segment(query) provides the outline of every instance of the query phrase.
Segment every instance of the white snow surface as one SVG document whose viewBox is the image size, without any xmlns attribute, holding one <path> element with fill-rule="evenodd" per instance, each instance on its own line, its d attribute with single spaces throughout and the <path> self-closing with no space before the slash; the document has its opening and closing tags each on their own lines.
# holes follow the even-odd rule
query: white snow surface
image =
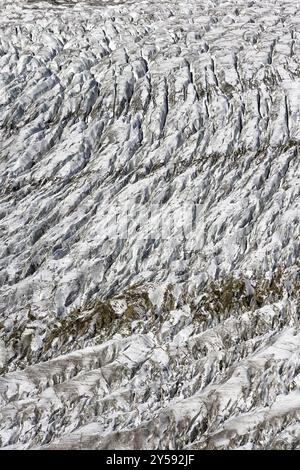
<svg viewBox="0 0 300 470">
<path fill-rule="evenodd" d="M 300 448 L 300 331 L 299 327 L 300 107 L 300 4 L 293 0 L 189 0 L 185 1 L 69 0 L 1 0 L 0 26 L 0 447 L 6 449 L 50 448 L 135 449 L 213 449 Z"/>
</svg>

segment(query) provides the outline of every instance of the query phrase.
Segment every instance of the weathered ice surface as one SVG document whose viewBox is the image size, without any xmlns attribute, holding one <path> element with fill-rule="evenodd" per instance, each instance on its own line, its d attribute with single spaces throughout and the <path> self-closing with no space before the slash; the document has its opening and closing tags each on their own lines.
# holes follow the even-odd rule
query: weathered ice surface
<svg viewBox="0 0 300 470">
<path fill-rule="evenodd" d="M 50 448 L 135 449 L 213 449 L 300 448 L 299 218 L 300 214 L 300 5 L 295 0 L 215 0 L 159 1 L 109 0 L 69 1 L 1 0 L 0 24 L 0 447 L 6 449 Z"/>
</svg>

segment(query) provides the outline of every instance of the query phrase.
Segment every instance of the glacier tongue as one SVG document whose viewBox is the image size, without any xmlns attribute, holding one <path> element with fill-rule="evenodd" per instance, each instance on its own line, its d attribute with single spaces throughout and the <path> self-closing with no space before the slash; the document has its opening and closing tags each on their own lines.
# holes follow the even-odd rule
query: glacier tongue
<svg viewBox="0 0 300 470">
<path fill-rule="evenodd" d="M 0 15 L 0 373 L 0 448 L 222 449 L 298 448 L 300 435 L 299 226 L 300 60 L 300 6 L 293 0 L 262 1 L 230 0 L 147 1 L 107 0 L 2 0 Z"/>
</svg>

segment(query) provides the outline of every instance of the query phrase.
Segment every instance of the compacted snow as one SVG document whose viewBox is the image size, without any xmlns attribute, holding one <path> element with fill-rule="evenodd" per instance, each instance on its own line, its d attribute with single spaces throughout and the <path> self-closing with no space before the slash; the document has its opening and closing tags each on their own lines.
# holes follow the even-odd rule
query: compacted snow
<svg viewBox="0 0 300 470">
<path fill-rule="evenodd" d="M 300 214 L 300 4 L 293 0 L 241 0 L 135 1 L 1 0 L 0 24 L 0 448 L 221 449 L 300 448 L 299 218 Z"/>
</svg>

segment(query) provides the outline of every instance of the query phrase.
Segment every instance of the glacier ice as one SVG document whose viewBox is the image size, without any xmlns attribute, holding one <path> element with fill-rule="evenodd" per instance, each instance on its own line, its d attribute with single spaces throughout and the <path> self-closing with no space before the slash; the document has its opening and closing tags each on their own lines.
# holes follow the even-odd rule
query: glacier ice
<svg viewBox="0 0 300 470">
<path fill-rule="evenodd" d="M 50 448 L 177 449 L 299 448 L 300 425 L 299 233 L 300 11 L 300 6 L 293 0 L 262 1 L 234 0 L 143 1 L 131 0 L 2 0 L 0 15 L 0 353 L 0 447 L 6 449 Z"/>
</svg>

